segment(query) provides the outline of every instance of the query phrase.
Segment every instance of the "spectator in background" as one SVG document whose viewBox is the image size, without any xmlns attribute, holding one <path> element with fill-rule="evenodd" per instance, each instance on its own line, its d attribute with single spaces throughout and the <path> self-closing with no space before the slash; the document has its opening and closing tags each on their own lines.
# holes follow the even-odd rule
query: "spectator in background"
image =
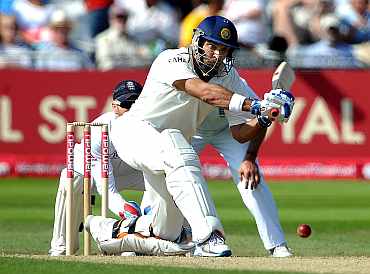
<svg viewBox="0 0 370 274">
<path fill-rule="evenodd" d="M 308 33 L 309 31 L 310 40 L 314 42 L 320 40 L 323 35 L 323 33 L 321 33 L 320 21 L 322 17 L 328 14 L 336 12 L 335 11 L 335 4 L 333 0 L 317 0 L 315 4 L 311 13 L 311 15 L 308 21 L 307 27 Z"/>
<path fill-rule="evenodd" d="M 139 42 L 148 44 L 151 48 L 152 56 L 155 57 L 164 49 L 174 47 L 178 45 L 179 21 L 179 17 L 175 10 L 168 4 L 160 0 L 116 0 L 116 3 L 129 12 L 129 15 L 127 25 L 129 35 Z"/>
<path fill-rule="evenodd" d="M 357 44 L 353 45 L 354 51 L 354 55 L 356 58 L 356 59 L 360 61 L 364 68 L 365 67 L 370 68 L 370 42 L 366 42 L 366 43 Z"/>
<path fill-rule="evenodd" d="M 254 59 L 244 55 L 242 59 L 244 60 L 249 59 L 250 65 L 248 66 L 255 67 L 269 67 L 273 68 L 278 66 L 282 61 L 286 60 L 286 52 L 288 48 L 288 44 L 285 38 L 281 36 L 277 35 L 273 35 L 267 43 L 261 43 L 257 44 L 251 53 L 255 54 L 254 58 L 255 64 L 251 63 Z"/>
<path fill-rule="evenodd" d="M 264 0 L 226 0 L 224 6 L 223 11 L 223 15 L 227 18 L 234 22 L 236 28 L 238 32 L 238 41 L 240 45 L 249 48 L 253 48 L 257 44 L 262 43 L 266 43 L 268 40 L 269 34 L 266 20 L 264 12 Z"/>
<path fill-rule="evenodd" d="M 21 40 L 18 34 L 18 30 L 15 17 L 10 15 L 0 14 L 0 68 L 19 67 L 28 68 L 32 68 L 32 52 L 30 48 Z"/>
<path fill-rule="evenodd" d="M 104 70 L 123 67 L 150 65 L 152 61 L 149 48 L 134 41 L 128 34 L 126 24 L 128 16 L 127 11 L 120 7 L 114 4 L 110 8 L 109 12 L 110 24 L 109 28 L 95 37 L 95 57 L 98 68 Z"/>
<path fill-rule="evenodd" d="M 50 37 L 50 41 L 44 42 L 37 45 L 37 51 L 35 63 L 35 67 L 38 69 L 47 70 L 60 70 L 65 71 L 87 69 L 92 68 L 93 65 L 87 55 L 83 52 L 75 47 L 70 43 L 69 36 L 72 27 L 72 23 L 63 10 L 55 10 L 52 15 L 49 23 Z"/>
<path fill-rule="evenodd" d="M 313 43 L 315 41 L 311 34 L 310 29 L 310 24 L 313 22 L 316 8 L 320 0 L 300 0 L 295 3 L 291 6 L 289 6 L 288 12 L 289 24 L 293 30 L 293 34 L 296 40 L 296 44 L 304 45 Z M 320 32 L 320 26 L 315 30 Z M 320 18 L 316 19 L 316 20 L 320 21 Z"/>
<path fill-rule="evenodd" d="M 105 30 L 109 27 L 109 18 L 108 14 L 109 8 L 112 4 L 114 0 L 84 0 L 86 9 L 87 10 L 88 22 L 90 29 L 90 35 L 93 39 L 96 35 Z"/>
<path fill-rule="evenodd" d="M 12 15 L 13 13 L 13 7 L 12 9 L 13 1 L 15 0 L 1 0 L 0 3 L 0 14 Z"/>
<path fill-rule="evenodd" d="M 299 46 L 292 48 L 288 51 L 288 60 L 291 65 L 302 68 L 355 68 L 361 66 L 354 56 L 353 52 L 353 48 L 350 44 L 343 42 L 341 33 L 340 32 L 341 23 L 338 17 L 333 14 L 328 14 L 320 19 L 321 32 L 323 36 L 321 40 L 311 45 L 305 46 Z"/>
<path fill-rule="evenodd" d="M 338 7 L 338 11 L 339 17 L 347 23 L 352 30 L 352 36 L 351 43 L 360 43 L 370 41 L 370 13 L 368 8 L 369 2 L 368 0 L 349 0 L 348 4 Z"/>
<path fill-rule="evenodd" d="M 200 5 L 194 8 L 182 21 L 180 26 L 179 43 L 179 47 L 185 47 L 191 44 L 192 41 L 193 31 L 199 24 L 203 19 L 209 16 L 217 15 L 222 9 L 224 4 L 224 0 L 206 0 Z"/>
<path fill-rule="evenodd" d="M 167 0 L 165 1 L 171 5 L 171 6 L 175 8 L 179 16 L 180 20 L 183 20 L 187 14 L 189 14 L 193 9 L 201 4 L 202 4 L 203 1 L 201 0 L 189 0 L 185 1 L 171 0 Z"/>
<path fill-rule="evenodd" d="M 277 35 L 284 37 L 288 43 L 289 46 L 294 46 L 299 44 L 298 38 L 295 33 L 291 20 L 289 12 L 292 6 L 299 2 L 301 0 L 272 0 L 271 5 L 271 11 L 272 31 Z"/>
<path fill-rule="evenodd" d="M 44 39 L 47 34 L 45 31 L 51 15 L 55 7 L 52 5 L 45 4 L 46 0 L 14 0 L 13 5 L 13 11 L 15 16 L 23 38 L 27 43 L 31 45 L 39 42 Z"/>
</svg>

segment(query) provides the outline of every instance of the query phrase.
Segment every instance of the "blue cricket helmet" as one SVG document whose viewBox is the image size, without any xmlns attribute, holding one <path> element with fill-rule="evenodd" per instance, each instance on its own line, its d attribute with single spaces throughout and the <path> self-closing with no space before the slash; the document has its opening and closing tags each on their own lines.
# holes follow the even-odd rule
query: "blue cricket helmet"
<svg viewBox="0 0 370 274">
<path fill-rule="evenodd" d="M 123 108 L 130 109 L 131 106 L 139 96 L 143 88 L 141 84 L 133 80 L 121 80 L 116 86 L 113 90 L 113 100 L 119 102 L 121 107 Z"/>
<path fill-rule="evenodd" d="M 211 16 L 205 18 L 194 31 L 193 35 L 191 48 L 193 52 L 193 56 L 195 60 L 195 63 L 204 77 L 223 76 L 229 73 L 233 66 L 234 61 L 233 52 L 234 50 L 239 49 L 237 30 L 232 22 L 226 18 L 221 16 Z M 212 64 L 202 48 L 206 40 L 229 48 L 229 52 L 227 56 L 224 60 L 219 60 Z"/>
<path fill-rule="evenodd" d="M 226 46 L 232 49 L 238 49 L 239 47 L 237 30 L 232 22 L 226 18 L 221 16 L 211 16 L 206 18 L 198 25 L 197 29 L 204 33 L 203 34 L 202 37 L 207 40 Z"/>
</svg>

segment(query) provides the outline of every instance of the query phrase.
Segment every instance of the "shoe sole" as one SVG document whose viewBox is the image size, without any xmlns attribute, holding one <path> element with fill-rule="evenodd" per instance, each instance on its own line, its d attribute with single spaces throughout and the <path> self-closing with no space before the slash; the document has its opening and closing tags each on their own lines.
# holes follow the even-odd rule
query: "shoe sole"
<svg viewBox="0 0 370 274">
<path fill-rule="evenodd" d="M 210 253 L 202 251 L 203 252 L 197 253 L 195 252 L 197 251 L 195 251 L 193 256 L 200 257 L 200 256 L 203 257 L 230 257 L 232 254 L 231 250 L 226 250 L 220 253 Z"/>
<path fill-rule="evenodd" d="M 47 256 L 54 257 L 66 256 L 66 253 L 64 252 L 52 252 L 47 254 L 49 255 Z"/>
<path fill-rule="evenodd" d="M 287 255 L 289 254 L 285 255 L 271 255 L 271 257 L 276 258 L 283 258 L 292 257 L 293 255 L 294 254 Z"/>
</svg>

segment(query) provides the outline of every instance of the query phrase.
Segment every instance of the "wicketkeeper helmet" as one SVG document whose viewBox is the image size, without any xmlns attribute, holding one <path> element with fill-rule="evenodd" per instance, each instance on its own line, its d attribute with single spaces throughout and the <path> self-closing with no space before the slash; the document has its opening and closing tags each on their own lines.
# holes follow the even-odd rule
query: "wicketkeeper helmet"
<svg viewBox="0 0 370 274">
<path fill-rule="evenodd" d="M 118 101 L 120 106 L 123 108 L 130 109 L 131 106 L 139 96 L 142 90 L 142 85 L 137 82 L 133 80 L 123 80 L 122 82 L 121 80 L 113 90 L 113 99 L 114 101 Z"/>
</svg>

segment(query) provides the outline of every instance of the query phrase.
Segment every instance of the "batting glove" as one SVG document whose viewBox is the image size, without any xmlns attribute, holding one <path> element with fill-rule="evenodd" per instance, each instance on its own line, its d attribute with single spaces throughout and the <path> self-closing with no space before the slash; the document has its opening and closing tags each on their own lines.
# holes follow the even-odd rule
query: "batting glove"
<svg viewBox="0 0 370 274">
<path fill-rule="evenodd" d="M 295 99 L 293 95 L 288 91 L 287 91 L 280 89 L 274 89 L 276 90 L 272 90 L 269 92 L 264 94 L 264 99 L 270 102 L 276 103 L 277 104 L 282 105 L 285 103 L 295 104 L 294 103 Z"/>
<path fill-rule="evenodd" d="M 278 105 L 279 112 L 278 121 L 282 123 L 286 123 L 289 119 L 293 109 L 295 100 L 294 96 L 288 91 L 287 91 L 280 89 L 276 89 L 264 94 L 264 100 L 266 100 L 270 104 L 274 104 Z"/>
<path fill-rule="evenodd" d="M 260 126 L 264 128 L 269 128 L 267 127 L 271 126 L 272 122 L 268 117 L 269 116 L 265 116 L 257 115 L 257 120 Z"/>
<path fill-rule="evenodd" d="M 250 110 L 251 114 L 256 115 L 256 116 L 261 114 L 261 101 L 256 99 L 254 99 L 253 101 L 252 99 Z"/>
<path fill-rule="evenodd" d="M 251 104 L 250 110 L 251 114 L 255 115 L 256 116 L 262 115 L 263 116 L 268 116 L 271 110 L 277 108 L 275 109 L 280 109 L 280 105 L 270 101 L 263 99 L 265 100 L 253 100 Z"/>
</svg>

